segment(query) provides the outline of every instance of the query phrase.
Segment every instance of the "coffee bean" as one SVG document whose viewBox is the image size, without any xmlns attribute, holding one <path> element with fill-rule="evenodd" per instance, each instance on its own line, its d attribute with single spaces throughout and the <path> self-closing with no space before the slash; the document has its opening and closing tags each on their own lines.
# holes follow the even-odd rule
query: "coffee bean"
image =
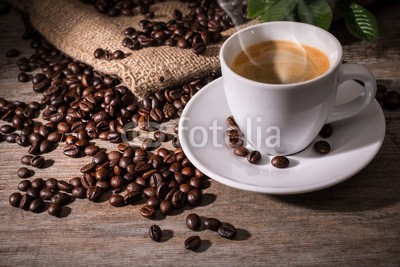
<svg viewBox="0 0 400 267">
<path fill-rule="evenodd" d="M 179 190 L 177 190 L 172 196 L 171 202 L 174 207 L 176 208 L 180 208 L 184 207 L 185 204 L 187 200 L 187 198 L 186 194 Z"/>
<path fill-rule="evenodd" d="M 62 207 L 60 203 L 50 203 L 48 210 L 48 214 L 52 216 L 59 217 L 61 213 L 62 209 Z"/>
<path fill-rule="evenodd" d="M 97 186 L 93 186 L 88 189 L 87 190 L 87 197 L 89 201 L 95 201 L 99 200 L 99 199 L 101 195 L 101 189 Z"/>
<path fill-rule="evenodd" d="M 152 240 L 158 242 L 160 242 L 162 238 L 162 232 L 161 228 L 157 225 L 152 225 L 151 227 L 150 225 L 149 231 L 149 235 Z"/>
<path fill-rule="evenodd" d="M 18 184 L 17 189 L 21 191 L 27 191 L 30 187 L 31 189 L 31 185 L 32 185 L 31 181 L 27 180 L 24 180 L 22 181 Z"/>
<path fill-rule="evenodd" d="M 221 237 L 229 239 L 234 239 L 236 236 L 237 232 L 236 228 L 232 225 L 228 223 L 224 223 L 218 228 L 218 232 Z"/>
<path fill-rule="evenodd" d="M 43 188 L 39 193 L 39 197 L 44 200 L 50 200 L 53 195 L 53 193 L 50 189 L 46 188 Z"/>
<path fill-rule="evenodd" d="M 4 124 L 6 125 L 2 125 L 0 128 L 0 132 L 4 134 L 9 134 L 15 131 L 15 128 L 12 126 L 8 124 Z"/>
<path fill-rule="evenodd" d="M 167 137 L 166 133 L 165 133 L 161 131 L 157 131 L 155 132 L 154 133 L 154 139 L 157 141 L 161 142 L 165 142 L 167 138 Z"/>
<path fill-rule="evenodd" d="M 234 148 L 234 154 L 238 156 L 245 157 L 249 154 L 249 150 L 245 147 L 241 146 L 237 146 L 239 147 Z"/>
<path fill-rule="evenodd" d="M 42 212 L 45 206 L 45 204 L 43 200 L 39 198 L 37 199 L 35 199 L 30 203 L 29 210 L 34 213 L 38 213 Z"/>
<path fill-rule="evenodd" d="M 198 236 L 191 236 L 185 240 L 184 244 L 186 249 L 190 250 L 194 250 L 198 248 L 200 246 L 201 242 L 201 238 Z"/>
<path fill-rule="evenodd" d="M 160 212 L 164 215 L 170 215 L 172 213 L 173 209 L 173 208 L 172 204 L 170 200 L 162 200 L 160 204 Z"/>
<path fill-rule="evenodd" d="M 103 57 L 104 55 L 104 50 L 100 48 L 99 48 L 95 50 L 94 53 L 94 57 L 97 59 L 99 59 Z"/>
<path fill-rule="evenodd" d="M 16 141 L 16 139 L 18 135 L 17 133 L 12 133 L 8 135 L 7 135 L 5 140 L 9 143 L 15 143 Z"/>
<path fill-rule="evenodd" d="M 47 136 L 47 140 L 53 142 L 61 142 L 63 140 L 64 136 L 63 134 L 57 131 L 51 133 Z"/>
<path fill-rule="evenodd" d="M 12 49 L 8 51 L 7 50 L 6 57 L 7 57 L 11 58 L 19 56 L 20 52 L 16 49 Z"/>
<path fill-rule="evenodd" d="M 138 190 L 134 191 L 132 191 L 127 193 L 124 197 L 124 203 L 128 205 L 131 204 L 138 202 L 142 199 L 142 192 Z"/>
<path fill-rule="evenodd" d="M 159 141 L 154 140 L 150 138 L 146 138 L 143 142 L 142 145 L 142 149 L 148 151 L 153 150 L 157 148 L 161 145 Z"/>
<path fill-rule="evenodd" d="M 63 206 L 69 204 L 71 202 L 71 198 L 69 194 L 59 192 L 53 195 L 50 201 L 52 203 L 58 203 Z"/>
<path fill-rule="evenodd" d="M 204 226 L 205 228 L 210 230 L 213 231 L 218 231 L 219 227 L 223 224 L 217 219 L 213 218 L 207 218 L 204 222 Z"/>
<path fill-rule="evenodd" d="M 45 187 L 49 189 L 50 190 L 56 191 L 59 190 L 58 183 L 58 181 L 54 178 L 48 178 L 45 182 Z"/>
<path fill-rule="evenodd" d="M 29 188 L 26 192 L 26 194 L 32 196 L 33 199 L 41 197 L 40 196 L 40 189 L 42 188 L 36 188 L 33 187 Z"/>
<path fill-rule="evenodd" d="M 61 180 L 59 180 L 58 183 L 59 190 L 70 193 L 70 191 L 71 193 L 74 187 L 72 185 L 65 181 Z"/>
<path fill-rule="evenodd" d="M 22 196 L 19 207 L 24 210 L 29 210 L 30 203 L 31 203 L 33 199 L 32 196 L 26 194 Z"/>
<path fill-rule="evenodd" d="M 275 157 L 271 159 L 271 163 L 274 167 L 279 168 L 287 168 L 289 166 L 290 162 L 288 158 L 284 156 L 275 156 Z"/>
<path fill-rule="evenodd" d="M 29 75 L 24 72 L 22 72 L 18 74 L 18 78 L 17 76 L 19 82 L 21 82 L 25 83 L 29 81 Z"/>
<path fill-rule="evenodd" d="M 331 125 L 329 124 L 325 124 L 319 133 L 319 135 L 323 138 L 328 138 L 332 135 L 333 131 L 333 129 Z"/>
<path fill-rule="evenodd" d="M 200 229 L 201 225 L 201 221 L 200 217 L 196 214 L 194 213 L 190 213 L 186 218 L 186 226 L 190 229 L 196 231 Z"/>
<path fill-rule="evenodd" d="M 89 173 L 95 171 L 96 167 L 96 163 L 92 162 L 82 167 L 80 170 L 81 173 Z"/>
<path fill-rule="evenodd" d="M 112 57 L 114 59 L 123 59 L 125 56 L 124 52 L 120 50 L 117 50 L 113 52 Z"/>
<path fill-rule="evenodd" d="M 28 151 L 29 154 L 36 155 L 40 153 L 40 142 L 35 142 L 37 141 L 33 142 L 31 146 Z"/>
<path fill-rule="evenodd" d="M 14 193 L 12 193 L 9 197 L 9 204 L 14 207 L 19 207 L 22 197 L 22 195 L 20 193 L 16 192 Z"/>
<path fill-rule="evenodd" d="M 187 199 L 189 204 L 193 206 L 197 206 L 201 203 L 203 196 L 202 191 L 196 188 L 190 190 L 188 194 L 187 195 Z"/>
<path fill-rule="evenodd" d="M 17 175 L 21 178 L 27 178 L 29 177 L 34 173 L 32 172 L 27 168 L 23 167 L 19 169 L 17 173 Z"/>
<path fill-rule="evenodd" d="M 115 207 L 120 207 L 124 206 L 125 202 L 124 204 L 124 197 L 120 196 L 122 195 L 115 194 L 111 196 L 109 200 L 110 205 L 114 206 Z"/>
<path fill-rule="evenodd" d="M 72 193 L 71 193 L 73 197 L 80 199 L 82 199 L 86 198 L 86 193 L 87 193 L 85 188 L 81 186 L 77 186 L 72 189 Z"/>
<path fill-rule="evenodd" d="M 261 160 L 261 156 L 260 152 L 256 151 L 251 151 L 247 156 L 247 158 L 248 162 L 252 164 L 256 164 Z"/>
<path fill-rule="evenodd" d="M 69 157 L 75 158 L 79 156 L 81 151 L 79 147 L 75 145 L 68 145 L 64 148 L 63 153 L 63 154 Z"/>
<path fill-rule="evenodd" d="M 194 54 L 198 55 L 204 53 L 206 51 L 206 47 L 204 43 L 196 43 L 195 45 L 194 43 L 193 50 Z"/>
<path fill-rule="evenodd" d="M 140 210 L 141 215 L 146 218 L 152 218 L 155 214 L 156 211 L 155 210 L 152 206 L 146 205 L 144 205 Z"/>
<path fill-rule="evenodd" d="M 53 150 L 54 146 L 54 143 L 50 141 L 46 140 L 45 140 L 41 142 L 40 147 L 40 153 L 48 153 Z"/>
<path fill-rule="evenodd" d="M 330 144 L 327 141 L 321 140 L 314 143 L 314 147 L 315 151 L 316 151 L 321 154 L 326 154 L 330 152 L 331 148 Z"/>
<path fill-rule="evenodd" d="M 31 160 L 31 166 L 38 168 L 44 168 L 46 163 L 45 159 L 43 158 L 45 157 L 39 156 L 34 156 Z"/>
</svg>

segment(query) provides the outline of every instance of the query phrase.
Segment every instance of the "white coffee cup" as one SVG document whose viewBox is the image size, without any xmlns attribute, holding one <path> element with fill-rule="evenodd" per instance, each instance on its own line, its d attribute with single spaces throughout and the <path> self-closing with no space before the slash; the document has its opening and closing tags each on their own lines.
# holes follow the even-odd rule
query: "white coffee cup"
<svg viewBox="0 0 400 267">
<path fill-rule="evenodd" d="M 225 95 L 231 112 L 247 140 L 253 147 L 263 153 L 274 155 L 289 155 L 300 151 L 307 147 L 316 137 L 324 124 L 348 118 L 358 113 L 369 105 L 373 101 L 376 91 L 376 80 L 370 71 L 361 65 L 353 64 L 342 64 L 342 47 L 338 40 L 330 33 L 320 28 L 307 24 L 295 22 L 268 22 L 242 29 L 231 36 L 225 41 L 220 50 L 220 58 Z M 331 63 L 329 70 L 315 78 L 304 82 L 288 84 L 270 84 L 253 81 L 238 75 L 229 67 L 237 54 L 249 46 L 270 40 L 288 40 L 312 46 L 324 52 L 328 57 Z M 343 105 L 334 106 L 336 96 L 338 88 L 344 81 L 355 79 L 362 81 L 365 85 L 363 93 L 355 99 Z"/>
</svg>

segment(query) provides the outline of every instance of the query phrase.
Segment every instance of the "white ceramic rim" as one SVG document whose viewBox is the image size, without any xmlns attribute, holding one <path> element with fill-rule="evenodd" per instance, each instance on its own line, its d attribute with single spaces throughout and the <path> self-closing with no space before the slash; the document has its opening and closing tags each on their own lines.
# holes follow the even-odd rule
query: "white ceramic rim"
<svg viewBox="0 0 400 267">
<path fill-rule="evenodd" d="M 343 49 L 340 43 L 334 35 L 323 29 L 316 26 L 304 23 L 299 22 L 283 21 L 277 21 L 275 22 L 270 22 L 262 23 L 255 25 L 242 29 L 231 35 L 222 45 L 219 53 L 219 57 L 221 65 L 230 73 L 228 74 L 235 76 L 235 78 L 247 83 L 251 86 L 256 86 L 258 87 L 263 86 L 270 90 L 276 89 L 283 90 L 296 90 L 295 86 L 311 84 L 320 79 L 332 74 L 332 72 L 335 72 L 338 67 L 342 62 Z M 299 26 L 308 28 L 312 31 L 316 31 L 320 33 L 325 35 L 332 40 L 337 50 L 338 56 L 336 60 L 326 72 L 321 75 L 310 80 L 305 81 L 296 83 L 284 84 L 273 84 L 263 83 L 248 79 L 239 75 L 232 70 L 227 64 L 223 56 L 223 52 L 232 40 L 244 32 L 253 30 L 259 28 L 268 27 L 268 25 L 275 25 L 277 24 L 284 24 L 294 26 Z"/>
</svg>

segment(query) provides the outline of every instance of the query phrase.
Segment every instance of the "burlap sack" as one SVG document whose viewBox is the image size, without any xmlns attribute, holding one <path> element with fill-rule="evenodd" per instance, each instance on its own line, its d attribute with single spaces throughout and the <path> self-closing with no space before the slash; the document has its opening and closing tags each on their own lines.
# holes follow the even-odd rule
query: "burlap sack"
<svg viewBox="0 0 400 267">
<path fill-rule="evenodd" d="M 122 30 L 128 27 L 140 28 L 139 21 L 145 19 L 143 15 L 111 17 L 101 14 L 91 5 L 85 5 L 77 0 L 26 0 L 21 2 L 29 14 L 33 25 L 46 39 L 66 54 L 76 59 L 91 65 L 97 70 L 107 74 L 114 74 L 122 78 L 125 83 L 134 93 L 139 98 L 144 97 L 153 91 L 182 84 L 198 76 L 205 76 L 212 71 L 220 70 L 218 55 L 221 43 L 209 46 L 203 55 L 195 55 L 191 49 L 184 49 L 164 46 L 147 48 L 135 51 L 125 48 L 121 45 L 123 37 Z M 189 11 L 187 4 L 177 1 L 165 1 L 151 6 L 151 10 L 155 12 L 155 21 L 168 21 L 175 9 L 180 9 L 185 16 Z M 129 54 L 125 59 L 108 61 L 94 58 L 93 53 L 98 47 L 112 51 L 119 49 Z M 238 29 L 232 28 L 223 33 L 225 39 Z M 160 81 L 160 76 L 164 76 L 164 82 Z M 244 27 L 256 22 L 248 22 Z"/>
</svg>

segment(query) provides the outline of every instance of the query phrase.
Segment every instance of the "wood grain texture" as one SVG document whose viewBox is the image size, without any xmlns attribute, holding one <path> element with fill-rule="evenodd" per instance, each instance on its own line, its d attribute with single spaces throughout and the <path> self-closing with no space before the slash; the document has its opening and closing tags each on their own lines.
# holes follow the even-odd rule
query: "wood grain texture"
<svg viewBox="0 0 400 267">
<path fill-rule="evenodd" d="M 0 266 L 34 265 L 38 266 L 95 265 L 104 266 L 117 265 L 140 266 L 146 265 L 157 266 L 196 265 L 217 266 L 318 265 L 348 265 L 367 266 L 374 265 L 399 266 L 400 259 L 400 111 L 385 111 L 387 122 L 387 133 L 382 149 L 374 160 L 362 171 L 350 179 L 336 186 L 317 192 L 293 196 L 273 196 L 236 190 L 212 181 L 210 187 L 205 190 L 207 201 L 203 206 L 153 221 L 145 219 L 138 213 L 140 205 L 114 209 L 107 203 L 92 203 L 86 200 L 77 200 L 70 205 L 71 213 L 63 218 L 54 218 L 45 213 L 35 214 L 11 207 L 8 203 L 8 196 L 15 191 L 19 179 L 16 175 L 17 169 L 22 166 L 19 161 L 28 149 L 3 142 L 0 146 Z M 363 64 L 370 68 L 377 78 L 390 89 L 400 91 L 400 22 L 398 18 L 400 7 L 396 0 L 372 5 L 371 9 L 380 22 L 381 36 L 377 43 L 372 44 L 355 40 L 346 30 L 343 22 L 335 23 L 332 31 L 344 45 L 344 57 L 346 61 Z M 32 91 L 30 84 L 18 83 L 16 77 L 19 72 L 15 64 L 16 59 L 6 59 L 5 52 L 11 48 L 18 48 L 24 57 L 30 54 L 29 42 L 20 40 L 23 29 L 17 12 L 0 17 L 0 96 L 11 100 L 40 101 L 40 96 Z M 185 227 L 185 218 L 191 211 L 203 216 L 211 216 L 234 224 L 239 230 L 237 240 L 226 240 L 209 231 L 193 232 Z M 82 162 L 89 162 L 89 158 L 69 159 L 62 155 L 62 144 L 57 149 L 44 157 L 55 160 L 52 167 L 36 171 L 36 177 L 66 179 L 78 175 Z M 199 252 L 186 251 L 182 243 L 186 238 L 197 233 L 204 241 Z M 165 237 L 162 243 L 153 242 L 147 235 L 148 228 L 156 222 L 164 231 Z M 111 150 L 116 146 L 102 143 Z"/>
</svg>

